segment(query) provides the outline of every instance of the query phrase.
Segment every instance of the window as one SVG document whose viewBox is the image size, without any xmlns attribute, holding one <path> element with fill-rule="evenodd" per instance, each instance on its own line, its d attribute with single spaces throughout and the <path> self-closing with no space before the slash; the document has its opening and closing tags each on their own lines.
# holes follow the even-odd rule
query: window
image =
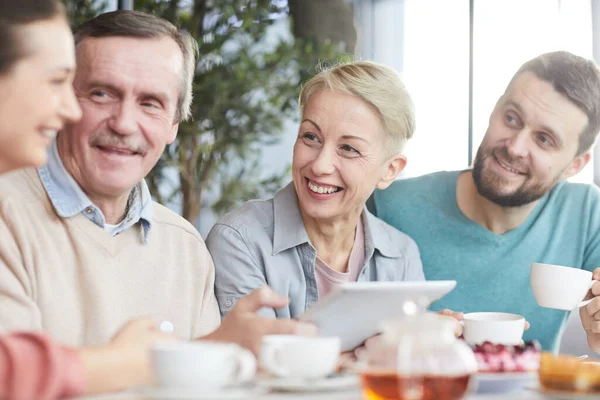
<svg viewBox="0 0 600 400">
<path fill-rule="evenodd" d="M 363 0 L 357 2 L 357 28 L 360 36 L 358 56 L 389 64 L 402 71 L 407 86 L 415 101 L 417 124 L 415 136 L 408 144 L 406 153 L 409 160 L 404 176 L 416 176 L 441 170 L 468 168 L 469 42 L 469 1 L 427 0 Z M 474 4 L 473 73 L 473 157 L 485 133 L 489 116 L 498 98 L 503 92 L 511 77 L 522 63 L 544 52 L 559 50 L 566 50 L 588 58 L 592 57 L 592 32 L 591 1 L 582 0 L 476 0 Z M 593 182 L 593 165 L 591 161 L 586 168 L 571 180 L 582 182 Z M 375 23 L 372 22 L 377 15 L 386 15 Z"/>
</svg>

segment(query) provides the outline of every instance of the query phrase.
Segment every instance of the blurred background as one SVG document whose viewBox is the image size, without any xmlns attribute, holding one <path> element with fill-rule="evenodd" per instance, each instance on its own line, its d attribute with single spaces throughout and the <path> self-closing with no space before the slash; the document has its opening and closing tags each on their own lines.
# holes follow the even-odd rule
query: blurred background
<svg viewBox="0 0 600 400">
<path fill-rule="evenodd" d="M 181 125 L 177 141 L 170 146 L 148 180 L 155 199 L 179 213 L 195 225 L 204 237 L 220 215 L 250 199 L 268 197 L 290 180 L 289 171 L 298 120 L 297 97 L 299 85 L 314 73 L 318 63 L 333 63 L 341 57 L 373 60 L 391 65 L 401 72 L 416 104 L 417 130 L 406 151 L 409 163 L 402 177 L 417 176 L 436 171 L 468 168 L 487 127 L 487 118 L 511 77 L 522 63 L 544 52 L 566 50 L 591 59 L 595 54 L 593 46 L 600 47 L 596 31 L 600 4 L 598 0 L 65 0 L 73 26 L 101 12 L 124 8 L 134 8 L 166 18 L 192 33 L 199 43 L 200 57 L 194 84 L 193 122 Z M 572 180 L 584 182 L 600 181 L 600 167 L 591 164 Z"/>
<path fill-rule="evenodd" d="M 333 63 L 341 57 L 373 60 L 391 65 L 401 72 L 416 104 L 417 130 L 406 151 L 409 162 L 401 177 L 412 177 L 436 171 L 468 168 L 487 127 L 487 120 L 496 101 L 520 65 L 543 52 L 565 50 L 590 58 L 600 59 L 600 0 L 104 0 L 63 0 L 69 11 L 71 23 L 75 25 L 102 12 L 123 8 L 132 8 L 161 16 L 188 30 L 199 41 L 200 57 L 194 83 L 193 122 L 181 124 L 177 140 L 169 147 L 148 179 L 154 197 L 193 223 L 204 237 L 220 215 L 250 199 L 269 197 L 290 180 L 289 171 L 298 120 L 297 98 L 299 85 L 314 73 L 318 63 Z M 580 355 L 589 352 L 577 313 L 573 313 L 565 331 L 561 352 Z M 600 152 L 596 148 L 593 162 L 572 180 L 600 183 Z"/>
</svg>

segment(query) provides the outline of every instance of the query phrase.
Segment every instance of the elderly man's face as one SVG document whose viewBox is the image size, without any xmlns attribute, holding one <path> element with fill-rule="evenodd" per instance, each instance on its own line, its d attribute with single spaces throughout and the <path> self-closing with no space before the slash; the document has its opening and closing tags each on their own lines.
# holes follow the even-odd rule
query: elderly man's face
<svg viewBox="0 0 600 400">
<path fill-rule="evenodd" d="M 579 143 L 579 136 L 589 122 L 586 114 L 565 97 L 556 91 L 550 83 L 540 80 L 534 73 L 526 72 L 519 76 L 499 101 L 490 117 L 489 126 L 474 162 L 473 175 L 478 191 L 482 196 L 503 207 L 516 207 L 528 204 L 540 198 L 558 182 L 579 172 L 589 160 L 589 154 L 576 155 Z"/>
<path fill-rule="evenodd" d="M 328 90 L 321 90 L 312 95 L 306 103 L 294 150 L 292 173 L 301 211 L 304 217 L 325 220 L 352 217 L 360 214 L 366 201 L 376 187 L 383 189 L 390 185 L 405 165 L 405 157 L 397 156 L 386 160 L 387 142 L 379 117 L 372 108 L 358 97 L 340 92 Z"/>
<path fill-rule="evenodd" d="M 183 57 L 178 45 L 171 38 L 147 39 L 119 37 L 85 38 L 77 47 L 77 69 L 74 86 L 83 115 L 81 120 L 60 133 L 58 139 L 59 150 L 64 165 L 87 194 L 111 198 L 128 193 L 153 168 L 167 145 L 175 139 L 178 126 L 174 119 L 181 85 Z"/>
</svg>

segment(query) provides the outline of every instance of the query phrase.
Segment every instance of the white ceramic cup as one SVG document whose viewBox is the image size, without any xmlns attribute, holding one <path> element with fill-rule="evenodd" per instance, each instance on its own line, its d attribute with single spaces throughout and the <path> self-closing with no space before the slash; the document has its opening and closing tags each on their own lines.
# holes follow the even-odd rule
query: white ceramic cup
<svg viewBox="0 0 600 400">
<path fill-rule="evenodd" d="M 494 344 L 517 345 L 521 343 L 525 325 L 525 321 L 524 317 L 515 314 L 491 312 L 479 312 L 477 313 L 469 313 L 464 315 L 463 326 L 463 336 L 466 342 L 472 346 L 480 344 L 488 341 Z"/>
<path fill-rule="evenodd" d="M 254 378 L 256 371 L 256 359 L 252 353 L 234 344 L 205 341 L 190 342 L 186 341 L 160 341 L 153 345 L 151 351 L 151 361 L 156 384 L 165 387 L 192 388 L 216 388 L 231 384 L 248 381 Z"/>
<path fill-rule="evenodd" d="M 557 265 L 535 263 L 531 265 L 530 283 L 535 299 L 540 306 L 569 311 L 587 305 L 592 300 L 582 301 L 591 287 L 596 281 L 592 279 L 592 272 L 580 269 Z"/>
<path fill-rule="evenodd" d="M 306 378 L 318 378 L 327 376 L 335 370 L 338 362 L 341 349 L 341 341 L 339 337 L 310 337 L 291 335 L 267 335 L 262 339 L 260 355 L 260 365 L 271 374 L 281 377 Z"/>
</svg>

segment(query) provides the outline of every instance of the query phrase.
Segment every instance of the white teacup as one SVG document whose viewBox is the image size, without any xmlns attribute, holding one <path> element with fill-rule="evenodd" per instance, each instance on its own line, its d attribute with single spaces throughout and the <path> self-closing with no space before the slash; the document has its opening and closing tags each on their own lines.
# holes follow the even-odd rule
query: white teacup
<svg viewBox="0 0 600 400">
<path fill-rule="evenodd" d="M 341 341 L 339 337 L 310 337 L 290 335 L 266 335 L 262 341 L 260 355 L 260 365 L 270 373 L 280 377 L 309 378 L 318 378 L 327 376 L 334 371 L 337 365 L 341 349 Z"/>
<path fill-rule="evenodd" d="M 532 290 L 536 300 L 539 305 L 545 307 L 569 311 L 586 305 L 592 300 L 582 301 L 591 287 L 596 281 L 592 280 L 592 272 L 580 269 L 557 265 L 534 263 L 531 267 L 530 281 Z"/>
<path fill-rule="evenodd" d="M 513 345 L 517 345 L 521 343 L 525 325 L 525 321 L 524 317 L 515 314 L 491 312 L 480 312 L 478 313 L 469 313 L 464 315 L 463 328 L 463 337 L 468 344 L 474 346 L 488 341 L 495 344 Z"/>
<path fill-rule="evenodd" d="M 254 378 L 256 371 L 256 360 L 253 354 L 237 345 L 225 343 L 205 341 L 190 342 L 186 341 L 162 341 L 154 344 L 151 350 L 151 360 L 156 384 L 167 387 L 190 388 L 194 387 L 203 388 L 216 388 L 231 384 L 248 381 Z"/>
</svg>

